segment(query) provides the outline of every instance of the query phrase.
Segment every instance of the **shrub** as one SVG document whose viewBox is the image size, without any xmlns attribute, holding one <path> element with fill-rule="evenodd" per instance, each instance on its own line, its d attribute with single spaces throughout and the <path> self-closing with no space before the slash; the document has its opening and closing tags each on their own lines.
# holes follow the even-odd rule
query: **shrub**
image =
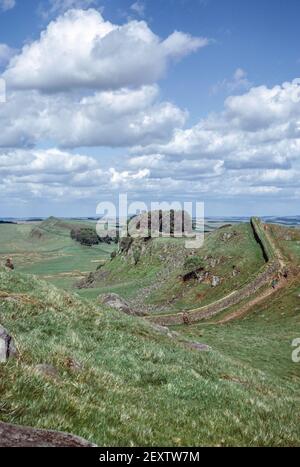
<svg viewBox="0 0 300 467">
<path fill-rule="evenodd" d="M 184 265 L 184 269 L 188 271 L 192 271 L 196 269 L 203 268 L 204 266 L 204 264 L 202 258 L 198 256 L 190 256 L 186 258 Z"/>
<path fill-rule="evenodd" d="M 100 240 L 95 230 L 87 227 L 88 228 L 75 228 L 71 230 L 71 238 L 77 241 L 81 244 L 86 246 L 90 246 L 99 244 Z"/>
</svg>

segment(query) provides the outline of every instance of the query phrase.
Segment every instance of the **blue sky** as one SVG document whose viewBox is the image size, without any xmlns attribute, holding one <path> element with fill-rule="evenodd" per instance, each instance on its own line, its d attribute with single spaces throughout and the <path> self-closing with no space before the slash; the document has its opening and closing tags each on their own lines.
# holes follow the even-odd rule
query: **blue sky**
<svg viewBox="0 0 300 467">
<path fill-rule="evenodd" d="M 299 23 L 300 5 L 299 0 L 139 0 L 44 0 L 0 0 L 0 69 L 7 86 L 7 102 L 0 105 L 0 120 L 4 133 L 0 142 L 0 174 L 3 205 L 0 216 L 43 215 L 93 215 L 98 201 L 116 197 L 119 191 L 127 191 L 133 199 L 194 200 L 205 201 L 207 215 L 290 215 L 298 213 L 300 129 L 300 85 L 295 81 L 300 75 Z M 86 46 L 95 45 L 96 54 L 78 50 L 84 41 L 78 38 L 86 35 L 84 26 L 91 23 L 95 29 Z M 68 44 L 60 41 L 73 22 L 81 33 Z M 108 36 L 98 33 L 102 24 L 109 25 Z M 53 34 L 48 31 L 51 20 L 57 25 Z M 78 10 L 72 17 L 68 7 Z M 151 45 L 144 46 L 151 34 Z M 40 33 L 47 37 L 44 42 L 40 40 Z M 114 30 L 121 25 L 119 36 Z M 22 172 L 22 160 L 26 167 Z"/>
</svg>

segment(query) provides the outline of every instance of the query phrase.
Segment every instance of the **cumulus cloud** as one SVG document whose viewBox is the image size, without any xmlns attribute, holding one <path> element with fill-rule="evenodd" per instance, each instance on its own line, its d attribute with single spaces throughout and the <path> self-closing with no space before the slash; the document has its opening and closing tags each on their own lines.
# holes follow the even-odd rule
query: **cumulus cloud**
<svg viewBox="0 0 300 467">
<path fill-rule="evenodd" d="M 184 33 L 176 31 L 163 41 L 155 35 L 144 21 L 132 21 L 120 26 L 104 20 L 101 14 L 94 9 L 84 10 L 75 10 L 70 10 L 49 24 L 47 28 L 41 35 L 40 39 L 25 46 L 20 54 L 12 59 L 4 75 L 9 85 L 18 89 L 34 89 L 46 92 L 68 91 L 77 88 L 90 88 L 102 90 L 141 85 L 154 83 L 163 76 L 170 61 L 178 59 L 207 45 L 209 41 L 205 38 L 196 38 Z"/>
<path fill-rule="evenodd" d="M 5 11 L 3 12 L 10 10 L 14 8 L 16 4 L 16 0 L 0 0 L 0 10 Z"/>
<path fill-rule="evenodd" d="M 152 144 L 146 147 L 136 147 L 131 150 L 132 155 L 128 163 L 131 168 L 142 170 L 147 168 L 151 173 L 143 185 L 154 188 L 160 179 L 162 189 L 169 183 L 168 192 L 182 196 L 195 196 L 206 199 L 222 200 L 226 198 L 261 199 L 274 200 L 278 199 L 295 200 L 300 192 L 299 184 L 300 170 L 300 79 L 270 88 L 264 86 L 254 87 L 244 94 L 227 98 L 222 112 L 211 114 L 189 129 L 175 129 L 172 138 L 165 144 Z"/>
<path fill-rule="evenodd" d="M 139 144 L 146 145 L 155 142 L 166 142 L 172 135 L 174 128 L 183 126 L 186 120 L 187 114 L 169 102 L 161 102 L 159 98 L 159 90 L 157 86 L 145 86 L 138 89 L 121 89 L 117 91 L 111 91 L 97 92 L 86 97 L 80 97 L 70 94 L 54 96 L 50 95 L 40 95 L 37 91 L 16 92 L 8 94 L 6 104 L 0 106 L 0 122 L 2 130 L 0 137 L 0 147 L 23 146 L 33 145 L 45 139 L 61 146 L 68 147 L 93 146 L 109 146 L 113 147 L 128 146 Z"/>
<path fill-rule="evenodd" d="M 192 160 L 188 159 L 182 159 L 174 164 L 174 160 L 170 157 L 160 154 L 153 154 L 145 156 L 139 156 L 130 158 L 129 163 L 129 167 L 136 169 L 148 169 L 150 178 L 166 178 L 171 177 L 180 180 L 192 181 L 219 176 L 224 173 L 224 161 L 213 161 L 205 159 Z"/>
<path fill-rule="evenodd" d="M 62 196 L 70 198 L 88 198 L 92 196 L 96 198 L 101 193 L 125 184 L 139 182 L 150 174 L 147 170 L 127 171 L 119 171 L 113 168 L 104 170 L 96 159 L 85 155 L 76 154 L 54 148 L 49 150 L 35 149 L 15 149 L 0 152 L 0 193 L 5 193 L 15 197 L 21 197 L 25 200 L 33 198 L 61 198 Z"/>
<path fill-rule="evenodd" d="M 22 52 L 12 57 L 4 74 L 8 84 L 7 101 L 0 106 L 0 168 L 1 194 L 27 199 L 31 197 L 99 199 L 100 194 L 121 190 L 133 192 L 141 198 L 147 195 L 183 198 L 213 199 L 236 198 L 294 199 L 300 194 L 300 79 L 271 87 L 263 86 L 251 87 L 245 71 L 239 68 L 230 79 L 221 84 L 231 95 L 225 99 L 223 111 L 209 115 L 190 128 L 186 128 L 188 113 L 162 98 L 156 81 L 164 75 L 170 61 L 175 61 L 207 44 L 206 40 L 176 31 L 164 40 L 156 36 L 144 21 L 129 21 L 121 26 L 105 21 L 100 13 L 93 9 L 68 11 L 50 24 L 38 40 L 25 46 Z M 105 166 L 100 163 L 101 159 L 74 153 L 71 149 L 86 147 L 130 148 L 118 153 L 112 165 L 104 155 Z M 0 52 L 6 61 L 10 52 L 4 45 Z M 35 148 L 41 145 L 61 148 L 44 150 Z M 59 5 L 64 9 L 65 2 L 52 2 L 56 9 Z"/>
<path fill-rule="evenodd" d="M 298 105 L 300 82 L 296 80 L 273 88 L 261 87 L 253 88 L 243 95 L 230 97 L 225 102 L 223 112 L 210 115 L 191 128 L 177 128 L 186 121 L 186 114 L 172 104 L 160 101 L 158 86 L 144 86 L 140 88 L 98 92 L 75 99 L 73 94 L 53 95 L 41 95 L 36 91 L 19 91 L 14 93 L 5 105 L 0 107 L 0 124 L 4 130 L 0 136 L 0 146 L 10 146 L 17 141 L 28 149 L 24 152 L 10 154 L 5 160 L 13 162 L 13 171 L 5 178 L 6 186 L 23 186 L 41 192 L 43 183 L 53 195 L 55 188 L 55 180 L 58 184 L 57 191 L 66 193 L 68 186 L 72 193 L 96 197 L 99 189 L 133 191 L 142 197 L 151 193 L 152 197 L 165 192 L 165 196 L 190 197 L 213 199 L 259 197 L 274 199 L 279 196 L 292 200 L 299 191 L 298 184 L 300 172 L 300 138 L 299 133 L 300 109 Z M 78 171 L 72 171 L 75 163 L 72 155 L 63 150 L 51 155 L 53 164 L 46 166 L 44 156 L 48 162 L 49 155 L 36 157 L 34 163 L 26 160 L 25 154 L 34 154 L 29 146 L 43 140 L 59 142 L 63 146 L 106 145 L 111 147 L 122 146 L 133 146 L 130 158 L 118 156 L 119 166 L 104 170 L 93 160 L 78 160 Z M 63 169 L 69 156 L 72 163 L 66 173 L 58 171 L 61 157 Z M 24 166 L 29 168 L 30 174 L 18 175 L 18 154 L 23 163 L 19 165 L 21 171 Z M 254 116 L 259 114 L 257 109 L 263 109 L 264 118 L 256 122 Z M 4 162 L 2 156 L 2 174 L 7 173 Z M 42 170 L 37 173 L 37 166 Z"/>
<path fill-rule="evenodd" d="M 226 98 L 224 112 L 217 114 L 212 114 L 191 128 L 187 129 L 175 129 L 172 139 L 166 145 L 150 145 L 146 150 L 148 154 L 159 153 L 177 157 L 194 158 L 222 159 L 229 168 L 282 167 L 289 168 L 291 162 L 299 157 L 300 145 L 300 79 L 271 88 L 263 86 L 253 88 L 243 95 Z M 145 148 L 136 148 L 136 153 L 145 152 Z"/>
</svg>

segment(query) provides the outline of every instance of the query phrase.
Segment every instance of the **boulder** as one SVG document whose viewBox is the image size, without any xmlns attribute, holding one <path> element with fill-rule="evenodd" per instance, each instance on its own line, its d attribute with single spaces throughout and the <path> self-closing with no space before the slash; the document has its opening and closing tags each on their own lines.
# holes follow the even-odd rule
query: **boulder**
<svg viewBox="0 0 300 467">
<path fill-rule="evenodd" d="M 106 305 L 119 311 L 126 314 L 131 315 L 135 314 L 133 310 L 132 310 L 127 302 L 118 295 L 114 293 L 110 293 L 108 294 L 103 294 L 98 297 L 98 301 L 101 303 Z"/>
<path fill-rule="evenodd" d="M 97 446 L 79 437 L 67 433 L 45 430 L 40 430 L 32 428 L 13 425 L 0 422 L 0 447 L 79 447 L 95 447 Z"/>
<path fill-rule="evenodd" d="M 212 287 L 216 287 L 221 283 L 221 279 L 217 276 L 213 276 L 211 282 Z"/>
<path fill-rule="evenodd" d="M 6 330 L 5 328 L 0 325 L 0 363 L 4 363 L 10 358 L 15 357 L 17 353 L 13 339 Z"/>
</svg>

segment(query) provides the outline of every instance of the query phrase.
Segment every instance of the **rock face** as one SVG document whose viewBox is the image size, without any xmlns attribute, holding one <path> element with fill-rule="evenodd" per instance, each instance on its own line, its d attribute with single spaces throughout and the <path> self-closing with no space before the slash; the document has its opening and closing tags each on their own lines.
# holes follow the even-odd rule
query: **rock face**
<svg viewBox="0 0 300 467">
<path fill-rule="evenodd" d="M 6 330 L 7 329 L 3 328 L 0 324 L 0 363 L 5 363 L 8 359 L 16 356 L 17 352 L 12 338 Z"/>
<path fill-rule="evenodd" d="M 12 425 L 0 422 L 0 447 L 95 447 L 97 446 L 79 437 L 70 434 L 59 432 L 43 430 L 39 430 L 32 428 Z"/>
</svg>

